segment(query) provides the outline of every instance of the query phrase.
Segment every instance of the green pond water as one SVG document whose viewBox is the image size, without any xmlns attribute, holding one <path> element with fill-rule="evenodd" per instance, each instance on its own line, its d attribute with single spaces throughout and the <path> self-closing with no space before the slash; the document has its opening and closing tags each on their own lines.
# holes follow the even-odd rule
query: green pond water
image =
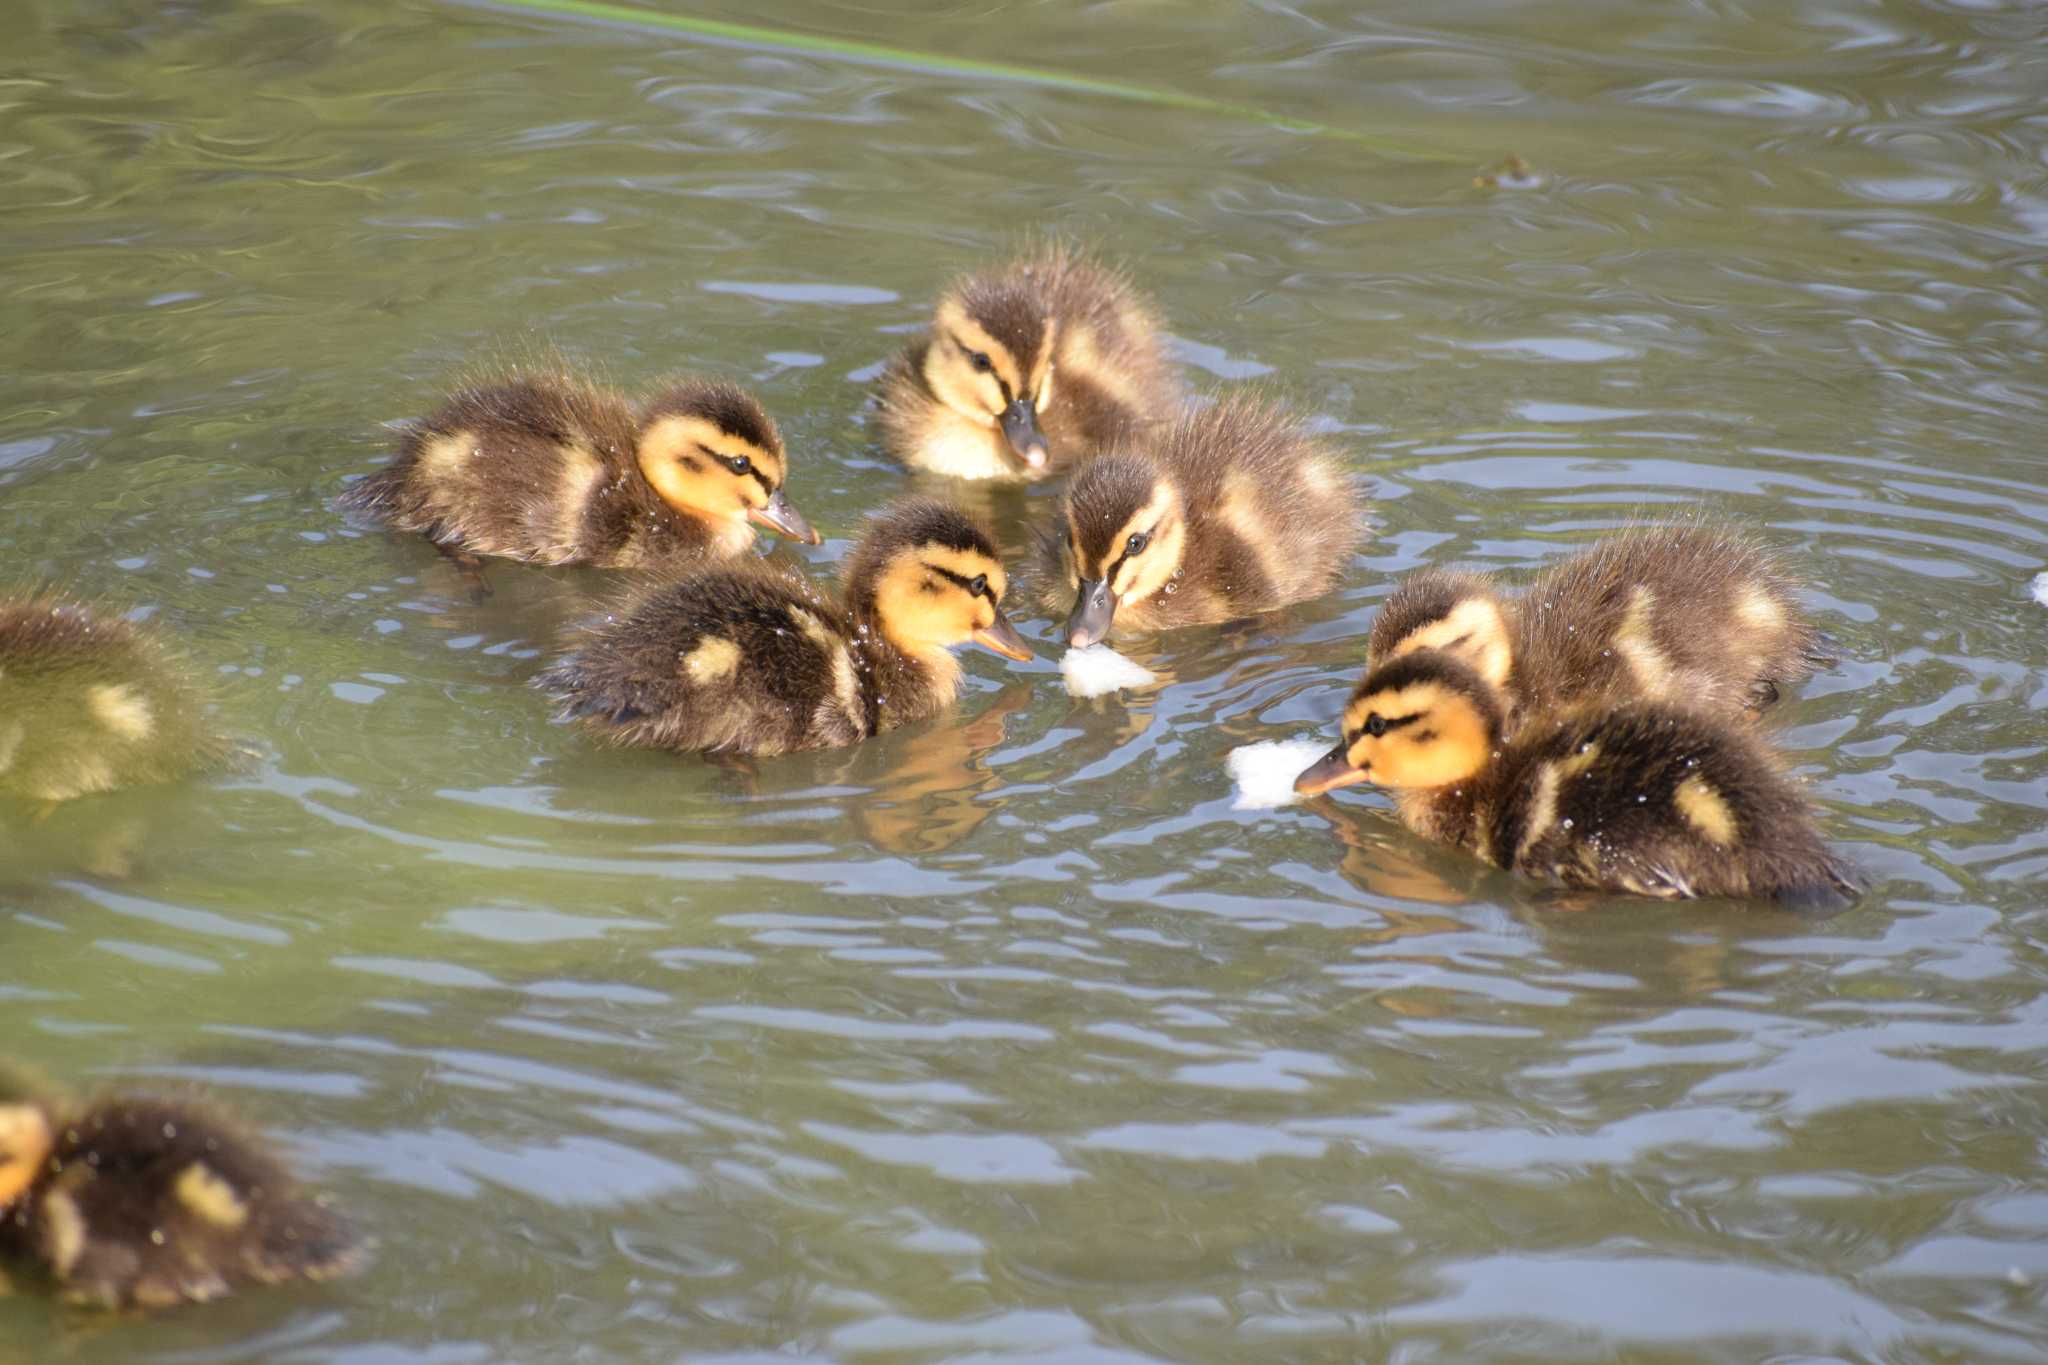
<svg viewBox="0 0 2048 1365">
<path fill-rule="evenodd" d="M 198 1083 L 270 1128 L 381 1243 L 363 1276 L 138 1319 L 0 1300 L 0 1362 L 759 1362 L 788 1353 L 835 1361 L 2036 1361 L 2048 1355 L 2048 614 L 2029 592 L 2048 549 L 2048 10 L 1990 3 L 1048 3 L 1020 6 L 712 5 L 699 14 L 1154 87 L 1369 133 L 1374 142 L 913 63 L 884 65 L 455 3 L 16 0 L 0 61 L 0 560 L 7 583 L 59 582 L 157 622 L 208 677 L 250 761 L 225 776 L 0 817 L 0 1051 L 89 1084 Z M 1089 702 L 1060 687 L 1050 621 L 1019 612 L 1036 664 L 974 652 L 953 710 L 856 750 L 731 768 L 588 747 L 525 684 L 605 579 L 504 567 L 481 605 L 424 543 L 345 526 L 331 500 L 478 358 L 553 346 L 630 387 L 677 368 L 743 378 L 783 423 L 797 501 L 828 539 L 775 554 L 829 574 L 867 509 L 913 485 L 876 451 L 863 400 L 946 276 L 1049 229 L 1119 257 L 1160 301 L 1198 386 L 1260 381 L 1318 416 L 1374 490 L 1376 535 L 1327 597 L 1269 619 L 1125 644 L 1164 686 Z M 1371 791 L 1284 811 L 1234 811 L 1225 755 L 1249 741 L 1329 735 L 1388 587 L 1413 567 L 1464 561 L 1522 575 L 1634 516 L 1700 506 L 1755 528 L 1813 582 L 1810 605 L 1845 657 L 1780 709 L 1777 732 L 1871 894 L 1825 921 L 1734 905 L 1561 900 L 1410 837 Z M 1057 493 L 972 492 L 1014 548 Z M 1541 181 L 1489 191 L 1473 177 L 1514 152 Z"/>
</svg>

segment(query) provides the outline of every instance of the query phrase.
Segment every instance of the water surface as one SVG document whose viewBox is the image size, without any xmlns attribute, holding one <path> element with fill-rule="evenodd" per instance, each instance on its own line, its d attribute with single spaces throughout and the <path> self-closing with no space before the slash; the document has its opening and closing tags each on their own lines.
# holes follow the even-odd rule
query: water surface
<svg viewBox="0 0 2048 1365">
<path fill-rule="evenodd" d="M 786 1349 L 840 1361 L 2037 1360 L 2048 1333 L 2045 612 L 2027 586 L 2047 561 L 2048 19 L 2032 8 L 1811 0 L 1792 6 L 1055 4 L 933 10 L 895 24 L 853 4 L 727 5 L 723 17 L 1144 83 L 1370 132 L 1404 155 L 1216 115 L 456 4 L 27 3 L 0 88 L 0 548 L 10 581 L 61 581 L 158 621 L 216 682 L 222 721 L 258 754 L 237 774 L 0 824 L 0 1028 L 10 1053 L 94 1079 L 198 1081 L 273 1127 L 384 1243 L 364 1277 L 140 1320 L 75 1317 L 33 1296 L 0 1303 L 0 1360 L 118 1362 L 745 1361 Z M 1055 672 L 976 654 L 954 711 L 856 750 L 733 769 L 590 749 L 524 684 L 602 579 L 508 568 L 480 606 L 424 544 L 346 528 L 330 499 L 478 357 L 554 347 L 633 387 L 675 368 L 742 376 L 764 396 L 797 457 L 792 491 L 828 542 L 775 553 L 827 574 L 870 507 L 912 485 L 875 451 L 862 400 L 941 280 L 1051 226 L 1123 258 L 1162 304 L 1199 383 L 1264 382 L 1338 432 L 1375 494 L 1377 534 L 1330 597 L 1266 620 L 1129 644 L 1161 688 L 1082 703 Z M 1779 735 L 1872 894 L 1840 918 L 1557 898 L 1413 839 L 1372 793 L 1280 812 L 1234 811 L 1224 755 L 1249 741 L 1330 734 L 1377 604 L 1405 570 L 1460 561 L 1523 574 L 1640 513 L 1702 507 L 1751 526 L 1791 557 L 1845 659 L 1782 709 Z M 1014 546 L 1053 492 L 978 494 Z M 1541 183 L 1488 191 L 1473 178 L 1517 152 Z"/>
</svg>

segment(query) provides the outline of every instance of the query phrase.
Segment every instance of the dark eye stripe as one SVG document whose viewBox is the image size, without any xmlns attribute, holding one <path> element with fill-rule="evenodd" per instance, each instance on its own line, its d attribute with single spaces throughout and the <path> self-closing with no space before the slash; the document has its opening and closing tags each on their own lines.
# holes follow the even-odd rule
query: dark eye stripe
<svg viewBox="0 0 2048 1365">
<path fill-rule="evenodd" d="M 923 567 L 944 578 L 966 592 L 987 598 L 993 604 L 997 604 L 993 588 L 985 583 L 979 595 L 972 592 L 972 580 L 964 576 L 934 564 L 924 563 Z"/>
<path fill-rule="evenodd" d="M 1385 727 L 1380 737 L 1391 733 L 1395 730 L 1413 723 L 1420 719 L 1420 713 L 1399 717 L 1382 717 Z M 1347 744 L 1355 743 L 1360 739 L 1368 736 L 1369 732 L 1362 727 L 1348 734 Z"/>
</svg>

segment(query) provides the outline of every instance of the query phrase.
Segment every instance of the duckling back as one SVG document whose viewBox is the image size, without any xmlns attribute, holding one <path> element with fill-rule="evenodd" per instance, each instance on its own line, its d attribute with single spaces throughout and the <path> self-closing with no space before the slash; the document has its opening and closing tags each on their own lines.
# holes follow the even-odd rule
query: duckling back
<svg viewBox="0 0 2048 1365">
<path fill-rule="evenodd" d="M 1539 576 L 1517 601 L 1514 686 L 1522 704 L 1540 710 L 1595 696 L 1680 699 L 1697 709 L 1730 716 L 1763 708 L 1830 661 L 1819 636 L 1797 603 L 1797 585 L 1772 552 L 1728 528 L 1699 524 L 1634 527 L 1604 539 Z"/>
<path fill-rule="evenodd" d="M 205 719 L 203 695 L 188 672 L 148 629 L 51 592 L 0 598 L 0 792 L 38 801 L 58 801 L 123 787 L 173 781 L 225 759 L 230 747 Z"/>
<path fill-rule="evenodd" d="M 727 751 L 766 755 L 852 743 L 873 732 L 875 721 L 857 669 L 854 636 L 843 615 L 797 576 L 750 564 L 686 572 L 637 591 L 581 636 L 572 652 L 539 675 L 536 684 L 556 696 L 563 714 L 608 744 L 690 751 Z"/>
<path fill-rule="evenodd" d="M 1768 749 L 1749 731 L 1679 704 L 1644 700 L 1610 708 L 1582 708 L 1563 718 L 1539 723 L 1515 741 L 1478 785 L 1475 838 L 1480 855 L 1500 866 L 1572 887 L 1672 898 L 1715 896 L 1772 899 L 1809 906 L 1840 906 L 1859 894 L 1856 873 L 1825 848 L 1808 802 Z"/>
<path fill-rule="evenodd" d="M 344 1219 L 319 1199 L 302 1192 L 290 1171 L 253 1136 L 219 1113 L 191 1103 L 151 1098 L 115 1098 L 92 1104 L 51 1124 L 55 1139 L 39 1181 L 0 1224 L 0 1244 L 43 1261 L 67 1298 L 108 1307 L 158 1307 L 217 1298 L 241 1284 L 273 1284 L 296 1278 L 327 1279 L 356 1268 L 364 1247 Z"/>
</svg>

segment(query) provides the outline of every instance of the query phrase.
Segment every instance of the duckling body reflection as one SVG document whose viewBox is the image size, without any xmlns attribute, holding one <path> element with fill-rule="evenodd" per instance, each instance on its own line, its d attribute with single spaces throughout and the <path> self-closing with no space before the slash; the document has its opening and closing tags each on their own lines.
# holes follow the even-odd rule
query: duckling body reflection
<svg viewBox="0 0 2048 1365">
<path fill-rule="evenodd" d="M 1335 450 L 1274 402 L 1236 394 L 1208 407 L 1185 410 L 1144 453 L 1122 452 L 1092 460 L 1076 474 L 1063 500 L 1061 530 L 1041 547 L 1039 574 L 1050 608 L 1071 608 L 1065 638 L 1082 648 L 1102 640 L 1114 622 L 1140 631 L 1222 622 L 1261 613 L 1318 595 L 1333 582 L 1364 535 L 1361 501 Z"/>
<path fill-rule="evenodd" d="M 1007 581 L 993 537 L 955 507 L 928 499 L 908 499 L 874 518 L 845 566 L 843 605 L 826 601 L 803 577 L 754 564 L 684 574 L 637 592 L 537 681 L 561 702 L 563 713 L 607 744 L 765 756 L 849 744 L 940 710 L 956 695 L 961 670 L 950 649 L 971 640 L 1016 660 L 1032 656 L 999 609 Z"/>
<path fill-rule="evenodd" d="M 157 1307 L 216 1299 L 241 1286 L 333 1277 L 354 1270 L 364 1258 L 364 1246 L 344 1219 L 320 1199 L 304 1192 L 265 1141 L 217 1109 L 187 1101 L 121 1095 L 81 1104 L 34 1099 L 0 1103 L 0 1252 L 42 1264 L 67 1300 L 108 1308 Z"/>
<path fill-rule="evenodd" d="M 879 424 L 888 453 L 910 468 L 967 479 L 1017 482 L 1040 479 L 1117 441 L 1130 441 L 1167 417 L 1180 397 L 1180 384 L 1165 353 L 1157 311 L 1122 275 L 1067 248 L 1050 246 L 992 270 L 959 278 L 942 294 L 929 332 L 895 361 L 880 384 Z"/>
<path fill-rule="evenodd" d="M 1809 805 L 1766 747 L 1747 730 L 1679 704 L 1661 701 L 1598 702 L 1563 711 L 1529 714 L 1509 739 L 1501 690 L 1457 655 L 1442 649 L 1415 649 L 1369 671 L 1345 708 L 1342 741 L 1296 781 L 1308 795 L 1360 781 L 1391 787 L 1403 822 L 1423 835 L 1456 845 L 1497 866 L 1570 887 L 1672 898 L 1719 896 L 1767 898 L 1812 905 L 1841 905 L 1858 894 L 1857 877 L 1821 841 Z"/>
<path fill-rule="evenodd" d="M 755 523 L 813 545 L 820 539 L 786 497 L 787 458 L 774 421 L 746 391 L 724 381 L 693 379 L 672 383 L 636 409 L 620 394 L 563 373 L 521 373 L 459 391 L 408 432 L 393 463 L 343 493 L 342 507 L 397 529 L 418 532 L 459 561 L 490 555 L 537 564 L 622 568 L 733 558 L 752 546 Z"/>
<path fill-rule="evenodd" d="M 1762 710 L 1831 661 L 1824 640 L 1799 607 L 1798 584 L 1776 555 L 1734 529 L 1703 523 L 1634 527 L 1603 539 L 1541 574 L 1521 594 L 1506 594 L 1491 576 L 1454 570 L 1424 570 L 1408 576 L 1382 607 L 1369 642 L 1375 666 L 1414 650 L 1439 647 L 1461 658 L 1504 694 L 1510 732 L 1520 717 L 1592 699 L 1669 699 L 1720 717 L 1736 718 Z"/>
<path fill-rule="evenodd" d="M 231 747 L 205 718 L 203 697 L 194 679 L 154 632 L 73 598 L 43 592 L 0 598 L 0 792 L 50 804 L 114 789 L 173 781 L 226 760 Z"/>
</svg>

